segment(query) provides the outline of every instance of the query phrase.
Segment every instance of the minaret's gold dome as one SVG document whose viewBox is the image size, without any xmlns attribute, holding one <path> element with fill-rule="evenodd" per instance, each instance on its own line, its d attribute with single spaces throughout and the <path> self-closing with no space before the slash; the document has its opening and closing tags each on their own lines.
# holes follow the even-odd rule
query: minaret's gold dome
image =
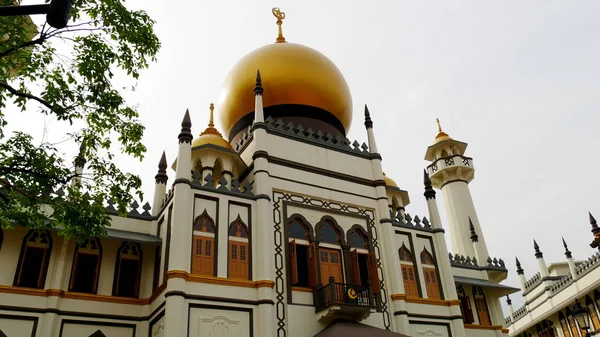
<svg viewBox="0 0 600 337">
<path fill-rule="evenodd" d="M 343 135 L 349 130 L 352 118 L 352 101 L 349 88 L 342 74 L 335 64 L 322 54 L 314 49 L 298 44 L 284 42 L 270 44 L 257 49 L 243 57 L 231 70 L 224 81 L 219 100 L 220 117 L 222 126 L 230 140 L 238 130 L 234 126 L 246 116 L 254 112 L 255 100 L 253 89 L 256 82 L 256 74 L 259 69 L 264 90 L 263 95 L 263 105 L 265 109 L 280 105 L 311 106 L 319 109 L 308 109 L 300 114 L 305 117 L 326 120 L 332 116 L 318 116 L 331 114 L 338 122 L 339 126 L 343 127 Z"/>
</svg>

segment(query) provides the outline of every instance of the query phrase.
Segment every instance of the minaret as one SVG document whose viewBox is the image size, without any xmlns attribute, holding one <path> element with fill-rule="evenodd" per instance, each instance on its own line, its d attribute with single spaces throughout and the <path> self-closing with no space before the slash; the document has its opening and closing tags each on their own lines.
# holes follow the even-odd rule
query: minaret
<svg viewBox="0 0 600 337">
<path fill-rule="evenodd" d="M 266 126 L 264 125 L 263 96 L 263 89 L 260 73 L 257 69 L 255 85 L 254 89 L 255 97 L 255 115 L 254 124 L 252 128 L 255 145 L 255 151 L 252 157 L 254 165 L 254 185 L 257 205 L 255 213 L 258 225 L 252 239 L 256 242 L 262 242 L 257 247 L 257 260 L 257 274 L 254 280 L 271 280 L 274 275 L 274 260 L 272 259 L 274 248 L 272 240 L 262 240 L 262 238 L 272 237 L 272 231 L 268 224 L 272 224 L 272 209 L 270 196 L 272 195 L 272 188 L 269 173 L 269 169 L 268 154 L 265 149 L 267 148 L 267 137 Z M 275 317 L 272 306 L 268 305 L 259 305 L 258 310 L 259 331 L 257 335 L 268 337 L 273 336 L 273 332 L 271 328 L 274 324 L 273 318 Z M 269 287 L 260 287 L 258 290 L 259 301 L 265 302 L 274 300 L 274 294 L 273 289 Z"/>
<path fill-rule="evenodd" d="M 577 279 L 576 266 L 574 260 L 573 260 L 571 251 L 569 251 L 567 244 L 564 239 L 564 236 L 562 239 L 563 245 L 565 249 L 565 255 L 567 259 L 571 275 L 574 280 Z"/>
<path fill-rule="evenodd" d="M 443 131 L 437 119 L 438 127 L 438 134 L 435 139 L 434 144 L 428 147 L 425 157 L 431 163 L 427 168 L 433 187 L 440 189 L 443 193 L 453 253 L 457 253 L 466 256 L 475 257 L 483 263 L 489 256 L 485 239 L 477 215 L 468 184 L 474 179 L 474 170 L 472 158 L 463 156 L 468 144 L 453 139 Z M 472 224 L 474 231 L 478 236 L 478 242 L 472 242 L 470 224 Z"/>
<path fill-rule="evenodd" d="M 543 254 L 540 249 L 539 246 L 535 240 L 533 240 L 534 244 L 535 256 L 538 262 L 540 274 L 541 278 L 549 276 L 549 272 L 544 259 Z"/>
<path fill-rule="evenodd" d="M 165 253 L 168 258 L 168 269 L 163 272 L 167 275 L 171 271 L 179 271 L 190 272 L 192 247 L 188 243 L 193 234 L 193 196 L 191 188 L 191 144 L 193 137 L 191 130 L 191 121 L 189 112 L 187 109 L 181 125 L 181 130 L 178 136 L 179 143 L 176 172 L 176 178 L 173 183 L 173 197 L 171 214 L 172 218 L 170 251 Z M 167 278 L 167 290 L 172 291 L 177 295 L 166 297 L 165 312 L 178 313 L 185 305 L 184 292 L 185 282 L 182 278 Z M 185 336 L 186 319 L 183 315 L 173 314 L 167 314 L 165 317 L 164 336 Z"/>
<path fill-rule="evenodd" d="M 600 250 L 600 228 L 597 224 L 596 219 L 592 216 L 591 212 L 587 212 L 589 213 L 589 219 L 591 226 L 592 224 L 592 229 L 591 231 L 594 236 L 594 241 L 589 245 L 593 248 L 598 248 L 599 252 Z"/>
<path fill-rule="evenodd" d="M 75 171 L 76 177 L 74 178 L 72 183 L 80 186 L 81 184 L 81 179 L 84 167 L 87 161 L 86 162 L 85 155 L 85 144 L 82 140 L 79 151 L 78 155 L 75 158 L 73 162 L 75 169 Z"/>
<path fill-rule="evenodd" d="M 519 279 L 521 284 L 521 289 L 524 293 L 525 289 L 525 285 L 527 281 L 525 276 L 524 274 L 524 270 L 523 270 L 520 262 L 516 256 L 516 260 L 517 274 L 519 275 Z"/>
<path fill-rule="evenodd" d="M 168 180 L 167 171 L 167 164 L 166 155 L 164 150 L 158 165 L 158 171 L 155 177 L 155 189 L 152 209 L 152 213 L 155 217 L 160 210 L 166 194 L 166 184 Z"/>
</svg>

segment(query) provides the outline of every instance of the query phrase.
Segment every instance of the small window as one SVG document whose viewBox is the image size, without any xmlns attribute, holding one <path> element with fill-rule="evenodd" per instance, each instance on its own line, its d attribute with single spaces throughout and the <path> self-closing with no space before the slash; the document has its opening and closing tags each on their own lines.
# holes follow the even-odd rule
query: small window
<svg viewBox="0 0 600 337">
<path fill-rule="evenodd" d="M 400 262 L 402 276 L 403 276 L 404 289 L 407 296 L 419 297 L 418 283 L 417 278 L 416 270 L 413 261 L 412 254 L 404 244 L 403 244 L 399 251 L 399 256 L 401 263 Z"/>
<path fill-rule="evenodd" d="M 134 297 L 138 297 L 139 293 L 141 269 L 142 263 L 142 251 L 139 243 L 123 242 L 118 251 L 117 259 L 115 269 L 116 269 L 113 290 L 113 296 Z"/>
<path fill-rule="evenodd" d="M 215 232 L 216 232 L 214 223 L 205 210 L 202 214 L 195 219 L 193 226 L 192 251 L 193 253 L 191 270 L 193 274 L 199 275 L 214 276 L 215 266 L 214 252 Z"/>
<path fill-rule="evenodd" d="M 320 241 L 324 243 L 334 244 L 337 245 L 341 245 L 340 237 L 340 233 L 330 221 L 325 221 L 319 225 L 320 233 Z"/>
<path fill-rule="evenodd" d="M 306 225 L 302 223 L 299 219 L 294 219 L 288 226 L 288 235 L 290 239 L 294 238 L 295 239 L 308 240 L 306 241 L 310 240 L 309 231 Z"/>
<path fill-rule="evenodd" d="M 52 239 L 49 231 L 39 230 L 31 230 L 26 236 L 23 242 L 22 247 L 20 261 L 15 279 L 15 285 L 20 287 L 39 288 L 43 288 L 45 283 L 45 279 L 51 252 Z"/>
<path fill-rule="evenodd" d="M 488 309 L 486 300 L 485 295 L 481 287 L 475 286 L 473 288 L 473 292 L 475 303 L 480 325 L 487 325 L 487 326 L 491 325 L 491 322 Z"/>
<path fill-rule="evenodd" d="M 361 229 L 357 229 L 350 232 L 349 237 L 349 243 L 351 247 L 362 249 L 369 249 L 368 242 L 369 242 L 368 238 Z"/>
<path fill-rule="evenodd" d="M 101 248 L 99 240 L 94 238 L 85 241 L 76 245 L 71 275 L 71 280 L 69 290 L 74 292 L 91 293 L 96 293 L 98 281 L 101 256 Z"/>
<path fill-rule="evenodd" d="M 423 271 L 425 278 L 426 289 L 428 298 L 441 299 L 440 289 L 440 285 L 438 280 L 436 267 L 434 258 L 432 256 L 425 248 L 421 254 L 421 261 L 423 265 Z"/>
<path fill-rule="evenodd" d="M 463 322 L 466 324 L 471 324 L 474 322 L 474 318 L 473 311 L 471 305 L 470 297 L 466 295 L 466 294 L 462 285 L 457 286 L 457 291 L 458 297 L 461 303 L 461 313 L 463 317 Z"/>
<path fill-rule="evenodd" d="M 229 232 L 229 252 L 228 275 L 229 278 L 248 280 L 250 277 L 250 266 L 249 259 L 246 258 L 246 252 L 249 251 L 249 234 L 247 226 L 243 223 L 239 217 L 230 225 Z"/>
</svg>

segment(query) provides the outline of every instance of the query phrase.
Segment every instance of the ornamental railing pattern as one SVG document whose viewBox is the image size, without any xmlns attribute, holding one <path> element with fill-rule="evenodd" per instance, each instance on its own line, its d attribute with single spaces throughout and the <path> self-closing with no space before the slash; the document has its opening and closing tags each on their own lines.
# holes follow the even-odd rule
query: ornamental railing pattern
<svg viewBox="0 0 600 337">
<path fill-rule="evenodd" d="M 277 134 L 281 134 L 302 140 L 316 143 L 322 146 L 358 155 L 366 158 L 370 158 L 371 154 L 366 143 L 360 143 L 355 140 L 353 142 L 346 138 L 339 136 L 334 136 L 328 132 L 324 134 L 321 130 L 314 130 L 310 127 L 306 128 L 300 124 L 296 125 L 292 122 L 286 123 L 282 119 L 275 120 L 270 116 L 265 120 L 264 124 L 270 132 Z M 252 126 L 249 126 L 239 139 L 234 147 L 236 151 L 240 151 L 252 140 Z"/>
<path fill-rule="evenodd" d="M 485 263 L 482 263 L 477 260 L 476 257 L 466 257 L 460 254 L 455 254 L 449 253 L 448 255 L 450 260 L 451 266 L 476 269 L 490 270 L 507 271 L 505 263 L 502 259 L 488 257 Z"/>
<path fill-rule="evenodd" d="M 406 227 L 421 230 L 431 231 L 432 227 L 428 219 L 424 215 L 421 220 L 420 216 L 411 217 L 409 213 L 404 213 L 404 217 L 400 211 L 395 214 L 390 210 L 390 217 L 392 221 L 392 225 L 395 226 Z"/>
<path fill-rule="evenodd" d="M 452 156 L 443 157 L 438 159 L 428 166 L 429 172 L 431 174 L 435 174 L 439 170 L 449 167 L 460 166 L 469 167 L 473 167 L 472 158 L 464 156 L 458 155 L 454 155 Z"/>
<path fill-rule="evenodd" d="M 525 290 L 527 290 L 531 289 L 535 287 L 542 282 L 541 274 L 538 272 L 525 282 Z"/>
<path fill-rule="evenodd" d="M 369 286 L 354 285 L 342 283 L 338 283 L 331 279 L 329 283 L 320 287 L 314 288 L 315 313 L 334 305 L 339 305 L 361 307 L 370 308 L 375 307 L 375 301 Z"/>
<path fill-rule="evenodd" d="M 597 253 L 593 255 L 585 261 L 582 261 L 575 269 L 575 271 L 578 277 L 582 277 L 584 275 L 597 268 L 600 264 L 600 253 L 597 252 Z"/>
</svg>

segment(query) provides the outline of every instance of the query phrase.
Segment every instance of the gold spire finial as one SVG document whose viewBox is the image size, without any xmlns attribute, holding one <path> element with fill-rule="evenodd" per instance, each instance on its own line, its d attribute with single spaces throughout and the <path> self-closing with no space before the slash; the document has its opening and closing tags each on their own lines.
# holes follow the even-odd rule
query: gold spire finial
<svg viewBox="0 0 600 337">
<path fill-rule="evenodd" d="M 214 127 L 213 116 L 214 108 L 214 104 L 212 103 L 211 102 L 209 107 L 210 111 L 210 115 L 208 127 L 210 127 L 210 128 Z"/>
<path fill-rule="evenodd" d="M 282 28 L 283 19 L 285 19 L 285 13 L 281 11 L 278 7 L 274 7 L 273 9 L 272 7 L 272 13 L 277 19 L 276 23 L 278 26 L 278 36 L 275 43 L 279 43 L 286 42 L 285 38 L 283 37 Z"/>
<path fill-rule="evenodd" d="M 442 141 L 446 140 L 451 139 L 448 134 L 443 131 L 442 130 L 439 118 L 436 118 L 436 120 L 438 127 L 438 134 L 435 139 L 436 139 L 436 143 Z"/>
</svg>

